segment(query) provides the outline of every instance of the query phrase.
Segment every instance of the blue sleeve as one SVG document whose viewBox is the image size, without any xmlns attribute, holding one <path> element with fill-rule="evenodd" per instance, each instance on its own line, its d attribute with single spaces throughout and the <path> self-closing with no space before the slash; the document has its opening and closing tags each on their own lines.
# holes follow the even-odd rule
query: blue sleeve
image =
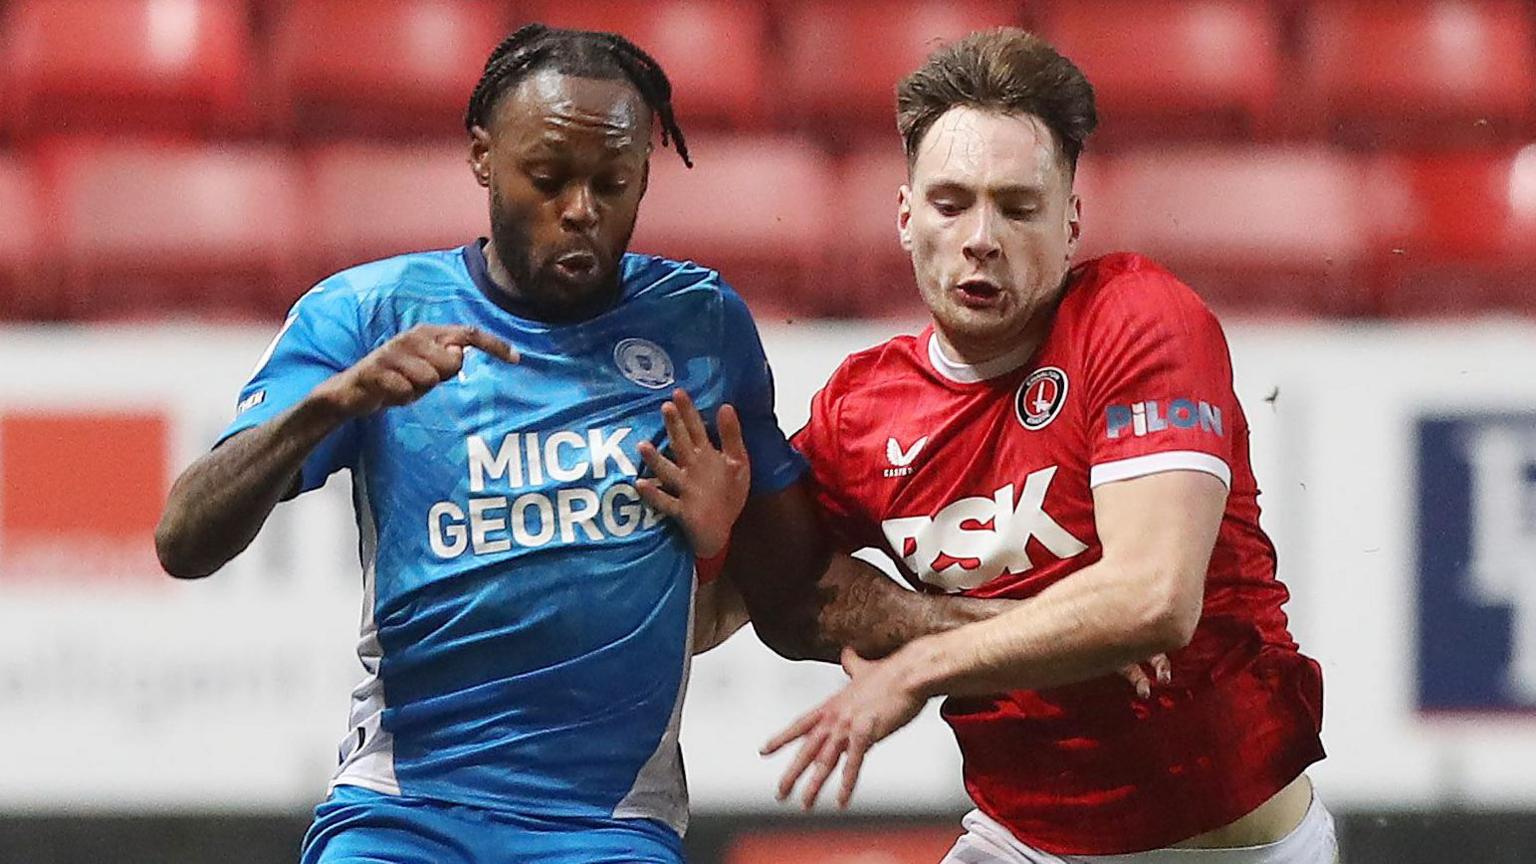
<svg viewBox="0 0 1536 864">
<path fill-rule="evenodd" d="M 750 457 L 753 495 L 769 494 L 783 490 L 801 478 L 807 467 L 804 458 L 790 446 L 780 427 L 775 414 L 773 377 L 756 328 L 745 303 L 733 289 L 722 283 L 724 310 L 722 357 L 725 383 L 725 400 L 735 407 L 741 420 L 744 440 Z"/>
<path fill-rule="evenodd" d="M 237 433 L 253 428 L 278 416 L 302 401 L 317 385 L 360 360 L 369 350 L 362 336 L 356 299 L 352 292 L 333 289 L 327 292 L 324 282 L 296 302 L 280 330 L 259 361 L 251 379 L 240 392 L 234 420 L 219 437 L 216 447 Z M 332 473 L 357 464 L 359 441 L 359 422 L 353 419 L 325 438 L 302 465 L 301 492 L 321 487 Z"/>
</svg>

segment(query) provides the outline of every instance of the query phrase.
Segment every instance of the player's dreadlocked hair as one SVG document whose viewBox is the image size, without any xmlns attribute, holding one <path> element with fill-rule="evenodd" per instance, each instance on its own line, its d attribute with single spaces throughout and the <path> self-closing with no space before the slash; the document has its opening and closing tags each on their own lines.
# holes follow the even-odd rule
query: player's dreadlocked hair
<svg viewBox="0 0 1536 864">
<path fill-rule="evenodd" d="M 686 166 L 693 167 L 684 136 L 674 116 L 670 81 L 658 63 L 644 51 L 622 36 L 603 32 L 564 29 L 533 23 L 521 27 L 498 45 L 487 60 L 482 77 L 471 95 L 465 117 L 465 128 L 486 127 L 495 104 L 501 95 L 537 69 L 551 67 L 565 74 L 607 79 L 627 78 L 661 122 L 661 141 L 664 146 L 670 142 Z"/>
</svg>

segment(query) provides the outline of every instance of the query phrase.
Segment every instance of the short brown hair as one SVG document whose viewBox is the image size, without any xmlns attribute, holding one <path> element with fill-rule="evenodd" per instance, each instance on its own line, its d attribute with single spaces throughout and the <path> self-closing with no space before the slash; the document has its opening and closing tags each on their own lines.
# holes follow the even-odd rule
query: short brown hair
<svg viewBox="0 0 1536 864">
<path fill-rule="evenodd" d="M 1030 114 L 1040 118 L 1052 133 L 1071 170 L 1075 169 L 1086 140 L 1098 123 L 1093 89 L 1079 68 L 1042 39 L 1022 29 L 1005 27 L 978 31 L 934 51 L 917 70 L 905 77 L 897 87 L 897 119 L 909 166 L 915 161 L 918 146 L 933 123 L 952 108 L 966 106 L 1012 114 Z"/>
</svg>

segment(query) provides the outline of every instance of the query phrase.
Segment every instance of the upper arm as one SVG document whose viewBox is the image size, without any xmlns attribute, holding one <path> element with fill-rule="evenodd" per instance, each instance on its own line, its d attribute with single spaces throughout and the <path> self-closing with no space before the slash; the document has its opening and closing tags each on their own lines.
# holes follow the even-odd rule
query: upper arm
<svg viewBox="0 0 1536 864">
<path fill-rule="evenodd" d="M 742 593 L 756 619 L 759 608 L 776 607 L 812 587 L 825 571 L 831 552 L 826 534 L 821 525 L 808 485 L 801 480 L 779 491 L 750 497 L 736 523 L 727 562 L 726 573 Z"/>
<path fill-rule="evenodd" d="M 805 461 L 787 442 L 776 416 L 773 376 L 754 323 L 744 302 L 732 289 L 722 284 L 721 291 L 724 306 L 721 351 L 725 384 L 724 398 L 738 411 L 751 466 L 751 492 L 754 497 L 781 492 L 799 480 L 805 471 Z"/>
<path fill-rule="evenodd" d="M 1170 614 L 1186 632 L 1198 621 L 1209 560 L 1220 529 L 1244 423 L 1232 384 L 1231 358 L 1219 323 L 1191 290 L 1162 270 L 1151 269 L 1123 275 L 1124 283 L 1105 287 L 1090 323 L 1085 365 L 1086 391 L 1090 414 L 1090 481 L 1093 491 L 1095 521 L 1106 564 L 1136 580 L 1157 615 Z"/>
<path fill-rule="evenodd" d="M 1106 566 L 1130 574 L 1144 586 L 1148 595 L 1191 630 L 1198 619 L 1203 599 L 1205 578 L 1226 505 L 1227 489 L 1220 479 L 1205 471 L 1174 470 L 1103 484 L 1093 489 L 1095 522 Z"/>
<path fill-rule="evenodd" d="M 355 298 L 349 292 L 327 291 L 323 286 L 308 293 L 297 302 L 239 394 L 236 417 L 221 434 L 214 446 L 218 447 L 235 436 L 268 422 L 300 403 L 316 386 L 359 361 L 368 351 L 361 329 Z M 298 480 L 285 498 L 321 486 L 330 474 L 356 463 L 359 441 L 359 423 L 354 420 L 345 424 L 316 447 L 302 467 Z"/>
</svg>

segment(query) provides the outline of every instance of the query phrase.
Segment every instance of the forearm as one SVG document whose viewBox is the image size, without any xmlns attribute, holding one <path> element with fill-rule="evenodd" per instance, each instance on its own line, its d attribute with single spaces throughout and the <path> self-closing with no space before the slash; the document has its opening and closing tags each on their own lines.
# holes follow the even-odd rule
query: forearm
<svg viewBox="0 0 1536 864">
<path fill-rule="evenodd" d="M 886 656 L 916 638 L 979 621 L 1010 607 L 1016 601 L 991 601 L 916 593 L 900 587 L 875 568 L 850 556 L 835 553 L 804 482 L 771 495 L 749 500 L 735 529 L 724 572 L 740 590 L 760 640 L 788 659 L 817 659 L 835 663 L 845 645 L 870 658 Z"/>
<path fill-rule="evenodd" d="M 843 646 L 850 647 L 868 659 L 884 657 L 915 640 L 986 620 L 1014 606 L 1017 601 L 981 599 L 921 593 L 904 589 L 871 565 L 847 556 L 835 555 L 809 601 L 814 604 L 814 628 L 800 637 L 816 658 L 835 662 Z"/>
<path fill-rule="evenodd" d="M 1148 580 L 1102 561 L 1078 572 L 994 618 L 914 642 L 902 655 L 913 691 L 925 695 L 975 695 L 1067 685 L 1114 673 L 1125 666 L 1160 653 L 1169 653 L 1187 644 L 1197 620 L 1180 611 L 1181 603 L 1148 588 Z"/>
<path fill-rule="evenodd" d="M 179 578 L 197 578 L 211 574 L 245 549 L 252 541 L 278 501 L 296 486 L 302 465 L 314 448 L 343 422 L 345 416 L 319 399 L 309 399 L 269 422 L 233 438 L 189 467 L 174 485 L 156 532 L 157 554 L 168 573 Z"/>
</svg>

